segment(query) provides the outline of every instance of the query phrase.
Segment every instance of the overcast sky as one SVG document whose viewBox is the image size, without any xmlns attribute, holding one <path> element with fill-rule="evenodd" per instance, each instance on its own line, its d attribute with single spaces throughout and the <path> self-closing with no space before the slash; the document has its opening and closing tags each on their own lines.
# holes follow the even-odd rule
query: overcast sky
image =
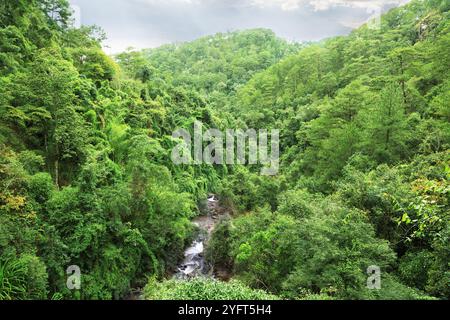
<svg viewBox="0 0 450 320">
<path fill-rule="evenodd" d="M 129 47 L 138 49 L 155 47 L 168 43 L 193 40 L 202 36 L 222 32 L 255 28 L 270 28 L 279 36 L 292 41 L 303 41 L 318 40 L 332 36 L 346 34 L 352 29 L 357 27 L 381 10 L 385 11 L 390 8 L 408 2 L 408 0 L 70 0 L 78 20 L 85 25 L 97 25 L 103 28 L 106 32 L 108 39 L 105 44 L 105 50 L 109 53 L 118 53 Z"/>
</svg>

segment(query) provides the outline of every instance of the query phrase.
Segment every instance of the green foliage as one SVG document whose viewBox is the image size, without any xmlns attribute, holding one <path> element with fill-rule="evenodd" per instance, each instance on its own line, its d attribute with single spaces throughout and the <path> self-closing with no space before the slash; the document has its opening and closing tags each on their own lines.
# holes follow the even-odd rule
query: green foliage
<svg viewBox="0 0 450 320">
<path fill-rule="evenodd" d="M 379 300 L 436 300 L 436 298 L 429 296 L 418 290 L 410 287 L 408 287 L 403 284 L 390 275 L 386 275 L 381 277 L 381 281 L 382 285 L 380 290 L 366 290 L 365 294 L 364 299 Z"/>
<path fill-rule="evenodd" d="M 26 280 L 26 284 L 25 286 L 26 290 L 24 298 L 28 299 L 37 300 L 43 300 L 47 299 L 48 293 L 48 276 L 45 263 L 41 259 L 34 255 L 24 254 L 18 259 L 19 263 L 23 264 L 25 268 Z"/>
<path fill-rule="evenodd" d="M 298 232 L 301 236 L 298 251 L 296 267 L 284 283 L 284 287 L 288 295 L 295 295 L 297 288 L 306 288 L 315 292 L 324 292 L 345 299 L 362 299 L 361 292 L 364 291 L 367 281 L 366 269 L 372 265 L 376 265 L 386 272 L 395 259 L 395 255 L 386 241 L 376 239 L 373 229 L 364 216 L 359 212 L 337 207 L 336 204 L 330 203 L 323 208 L 323 212 L 318 215 L 314 216 L 302 223 Z M 301 255 L 302 251 L 306 254 Z"/>
<path fill-rule="evenodd" d="M 381 19 L 382 28 L 378 31 L 369 30 L 366 26 L 356 30 L 347 37 L 333 38 L 305 48 L 255 76 L 236 93 L 238 98 L 230 107 L 252 127 L 280 128 L 282 132 L 282 141 L 285 157 L 282 167 L 286 172 L 286 179 L 293 186 L 328 193 L 333 191 L 332 181 L 342 177 L 343 169 L 353 156 L 360 154 L 368 157 L 369 163 L 397 163 L 401 161 L 410 161 L 414 154 L 440 152 L 448 149 L 449 133 L 447 114 L 448 104 L 444 98 L 448 91 L 448 78 L 440 68 L 448 60 L 440 54 L 447 51 L 449 28 L 447 11 L 431 1 L 415 1 L 409 5 L 392 10 Z M 428 27 L 426 35 L 418 29 Z"/>
<path fill-rule="evenodd" d="M 199 278 L 187 281 L 170 280 L 158 283 L 154 279 L 150 279 L 144 290 L 145 298 L 151 300 L 274 300 L 278 298 L 261 290 L 254 290 L 235 280 L 227 283 L 209 279 Z"/>
<path fill-rule="evenodd" d="M 228 176 L 223 179 L 221 187 L 218 191 L 235 206 L 238 211 L 247 211 L 269 204 L 273 210 L 276 206 L 277 200 L 277 194 L 281 188 L 282 181 L 273 177 L 267 176 L 262 176 L 258 173 L 252 172 L 249 168 L 241 166 L 236 166 L 230 169 Z"/>
<path fill-rule="evenodd" d="M 278 215 L 263 210 L 257 214 L 247 217 L 241 218 L 234 223 L 235 229 L 231 239 L 236 239 L 231 246 L 231 254 L 234 258 L 236 271 L 241 274 L 246 283 L 275 292 L 280 293 L 281 279 L 285 278 L 289 273 L 295 260 L 294 252 L 297 241 L 296 222 L 291 218 L 286 216 Z"/>
<path fill-rule="evenodd" d="M 17 299 L 24 296 L 26 290 L 25 285 L 26 280 L 24 274 L 25 276 L 25 267 L 18 261 L 5 261 L 0 264 L 0 300 L 8 300 Z"/>
<path fill-rule="evenodd" d="M 48 290 L 47 289 L 47 277 L 48 277 L 45 264 L 37 257 L 33 255 L 25 254 L 14 260 L 7 259 L 5 260 L 0 260 L 0 300 L 30 299 L 35 300 L 43 300 L 47 299 Z"/>
<path fill-rule="evenodd" d="M 47 202 L 50 198 L 54 189 L 54 185 L 51 176 L 47 173 L 40 172 L 30 177 L 29 183 L 28 187 L 29 189 L 28 193 L 37 203 L 42 204 Z"/>
<path fill-rule="evenodd" d="M 318 199 L 314 199 L 316 198 L 305 190 L 290 190 L 286 192 L 281 194 L 278 200 L 278 211 L 280 214 L 287 215 L 293 217 L 297 219 L 302 219 L 310 217 L 314 212 L 316 205 L 317 201 L 321 201 Z"/>
<path fill-rule="evenodd" d="M 208 242 L 206 250 L 206 258 L 212 265 L 225 267 L 229 269 L 232 267 L 233 261 L 232 257 L 230 255 L 231 250 L 230 245 L 231 229 L 231 219 L 224 218 L 216 225 L 212 233 L 211 238 Z"/>
<path fill-rule="evenodd" d="M 417 252 L 409 252 L 403 256 L 400 260 L 399 265 L 399 273 L 403 281 L 411 287 L 415 287 L 419 289 L 424 290 L 427 282 L 428 276 L 428 272 L 432 263 L 433 255 L 431 252 L 424 250 Z"/>
<path fill-rule="evenodd" d="M 146 297 L 152 299 L 313 299 L 424 299 L 449 297 L 449 148 L 450 144 L 448 54 L 450 27 L 447 2 L 434 0 L 414 1 L 404 7 L 394 8 L 382 17 L 380 31 L 363 26 L 349 35 L 306 45 L 291 44 L 262 29 L 216 34 L 192 42 L 139 51 L 131 50 L 110 58 L 100 49 L 105 34 L 97 27 L 70 28 L 70 8 L 67 0 L 0 1 L 0 299 L 122 299 L 132 287 L 146 285 Z M 171 136 L 177 127 L 192 131 L 194 120 L 203 121 L 203 129 L 254 128 L 281 130 L 281 173 L 272 177 L 259 176 L 259 166 L 176 166 L 169 157 L 176 142 Z M 234 278 L 229 284 L 200 278 L 189 281 L 155 281 L 172 272 L 193 236 L 192 220 L 197 214 L 197 202 L 211 192 L 221 194 L 221 202 L 234 216 L 216 225 L 205 254 L 214 265 L 229 268 Z M 366 289 L 367 266 L 376 264 L 382 268 L 382 290 L 376 291 Z M 84 277 L 80 291 L 68 290 L 66 268 L 78 264 Z"/>
<path fill-rule="evenodd" d="M 449 252 L 448 248 L 450 243 L 450 225 L 447 219 L 447 224 L 444 230 L 442 230 L 439 237 L 435 239 L 432 245 L 434 252 L 433 263 L 432 261 L 431 267 L 428 273 L 428 282 L 426 287 L 426 291 L 436 296 L 441 298 L 446 299 L 450 296 L 450 289 L 448 285 L 450 280 L 449 263 L 450 259 Z"/>
<path fill-rule="evenodd" d="M 300 221 L 278 213 L 259 212 L 235 220 L 231 229 L 230 253 L 234 259 L 236 274 L 250 285 L 268 289 L 273 292 L 293 298 L 300 298 L 304 289 L 317 293 L 326 292 L 344 298 L 358 298 L 358 293 L 366 284 L 365 268 L 374 264 L 387 269 L 396 257 L 386 243 L 375 238 L 373 229 L 360 212 L 347 209 L 327 200 L 317 201 L 314 211 L 308 217 L 299 217 Z"/>
<path fill-rule="evenodd" d="M 375 108 L 368 110 L 367 114 L 362 114 L 363 121 L 368 124 L 367 137 L 365 137 L 366 148 L 373 159 L 379 162 L 385 162 L 389 163 L 397 161 L 402 158 L 407 154 L 406 143 L 409 139 L 411 133 L 408 129 L 407 117 L 406 117 L 403 97 L 399 86 L 395 84 L 387 84 L 385 88 L 381 93 L 379 102 Z"/>
</svg>

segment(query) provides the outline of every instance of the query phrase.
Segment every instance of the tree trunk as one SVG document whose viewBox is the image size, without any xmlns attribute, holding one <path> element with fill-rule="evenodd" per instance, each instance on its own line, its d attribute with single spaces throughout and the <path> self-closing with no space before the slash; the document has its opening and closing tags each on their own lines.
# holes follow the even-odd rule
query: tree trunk
<svg viewBox="0 0 450 320">
<path fill-rule="evenodd" d="M 55 160 L 54 164 L 55 176 L 55 184 L 58 190 L 59 188 L 59 160 L 57 160 L 59 159 Z"/>
</svg>

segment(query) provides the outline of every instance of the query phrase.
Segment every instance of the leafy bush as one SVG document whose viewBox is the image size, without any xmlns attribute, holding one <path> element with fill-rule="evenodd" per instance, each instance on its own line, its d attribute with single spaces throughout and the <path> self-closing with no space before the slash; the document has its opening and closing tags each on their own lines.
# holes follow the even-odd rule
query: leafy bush
<svg viewBox="0 0 450 320">
<path fill-rule="evenodd" d="M 48 287 L 47 273 L 45 264 L 37 257 L 33 255 L 25 254 L 14 260 L 0 260 L 0 300 L 11 300 L 34 299 L 47 299 Z"/>
<path fill-rule="evenodd" d="M 354 299 L 362 298 L 367 280 L 366 269 L 373 264 L 388 272 L 396 257 L 395 253 L 390 249 L 387 241 L 377 239 L 373 228 L 363 212 L 353 209 L 349 209 L 337 203 L 330 198 L 315 201 L 315 210 L 308 216 L 300 220 L 278 213 L 272 213 L 266 209 L 234 219 L 228 228 L 230 243 L 219 251 L 221 257 L 231 256 L 234 262 L 236 277 L 249 285 L 270 290 L 271 292 L 291 298 L 303 298 L 305 289 L 313 294 L 325 293 L 338 298 Z M 281 197 L 283 204 L 279 206 L 283 211 L 287 208 L 297 208 L 301 200 L 294 198 L 292 191 L 289 198 Z M 222 232 L 213 235 L 211 243 L 216 244 L 224 241 Z M 303 197 L 304 191 L 296 194 Z M 289 201 L 293 201 L 294 205 L 290 205 Z M 229 252 L 223 252 L 228 248 Z"/>
<path fill-rule="evenodd" d="M 153 279 L 150 279 L 144 290 L 145 297 L 149 300 L 275 300 L 279 298 L 260 290 L 251 289 L 240 282 L 235 280 L 227 283 L 211 279 L 199 278 L 187 281 L 169 280 L 162 282 L 157 282 Z"/>
<path fill-rule="evenodd" d="M 428 273 L 432 263 L 433 263 L 433 255 L 430 251 L 426 250 L 415 252 L 409 252 L 402 257 L 399 261 L 399 272 L 401 280 L 406 284 L 412 287 L 415 287 L 421 290 L 424 290 L 428 280 Z"/>
<path fill-rule="evenodd" d="M 316 202 L 321 200 L 316 200 L 314 196 L 305 190 L 289 190 L 279 196 L 278 201 L 278 212 L 282 214 L 291 216 L 297 219 L 301 219 L 306 218 L 312 215 L 315 209 Z"/>
<path fill-rule="evenodd" d="M 211 238 L 207 243 L 206 252 L 206 258 L 212 265 L 217 266 L 232 268 L 233 263 L 233 259 L 230 255 L 230 249 L 231 223 L 230 219 L 222 219 L 215 227 L 212 233 Z"/>
<path fill-rule="evenodd" d="M 9 260 L 0 262 L 0 300 L 9 300 L 22 299 L 25 297 L 26 289 L 26 269 L 24 265 L 18 261 L 7 261 Z"/>
<path fill-rule="evenodd" d="M 54 189 L 54 184 L 51 177 L 48 173 L 37 173 L 31 177 L 28 184 L 29 192 L 30 196 L 36 201 L 41 204 L 45 204 L 47 200 L 49 200 L 52 192 L 55 188 Z"/>
<path fill-rule="evenodd" d="M 38 257 L 34 255 L 25 254 L 20 257 L 18 261 L 25 267 L 26 281 L 26 288 L 25 299 L 38 300 L 44 300 L 48 298 L 48 276 L 46 266 L 44 262 Z"/>
<path fill-rule="evenodd" d="M 381 274 L 381 290 L 370 290 L 366 289 L 361 291 L 361 299 L 376 300 L 436 300 L 436 298 L 427 295 L 417 289 L 408 287 L 403 284 L 394 277 L 388 274 Z"/>
</svg>

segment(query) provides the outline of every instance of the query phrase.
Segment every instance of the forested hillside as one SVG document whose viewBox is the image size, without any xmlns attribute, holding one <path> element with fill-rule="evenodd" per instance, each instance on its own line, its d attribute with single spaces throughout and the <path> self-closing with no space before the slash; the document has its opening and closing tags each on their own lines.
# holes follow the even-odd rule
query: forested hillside
<svg viewBox="0 0 450 320">
<path fill-rule="evenodd" d="M 450 293 L 449 218 L 449 148 L 450 136 L 449 109 L 450 26 L 447 1 L 415 1 L 383 15 L 380 31 L 363 26 L 346 37 L 335 38 L 311 45 L 254 77 L 240 90 L 231 110 L 252 127 L 281 128 L 282 174 L 275 181 L 278 198 L 270 203 L 271 207 L 240 218 L 217 229 L 216 247 L 211 251 L 217 262 L 233 264 L 237 276 L 247 283 L 290 298 L 303 297 L 309 293 L 320 293 L 339 298 L 410 298 L 419 296 L 404 285 L 441 298 L 448 298 Z M 242 186 L 238 181 L 252 181 L 253 172 L 231 177 L 231 186 L 236 202 L 249 211 L 262 206 L 268 201 L 257 202 L 254 195 L 265 191 L 266 187 L 259 184 Z M 381 291 L 367 291 L 361 271 L 371 264 L 378 265 L 385 272 Z"/>
<path fill-rule="evenodd" d="M 148 299 L 446 299 L 450 298 L 450 207 L 449 203 L 450 155 L 450 77 L 450 6 L 446 0 L 417 0 L 383 15 L 380 31 L 363 26 L 348 35 L 310 44 L 291 44 L 262 29 L 218 34 L 190 42 L 108 56 L 101 50 L 102 32 L 98 27 L 71 28 L 69 6 L 66 0 L 0 0 L 0 299 L 123 299 L 133 288 L 146 286 L 144 293 Z M 257 166 L 231 165 L 175 165 L 170 158 L 176 142 L 171 135 L 178 127 L 191 131 L 196 119 L 206 128 L 232 128 L 279 129 L 281 134 L 281 170 L 277 176 L 261 176 Z M 218 223 L 207 246 L 207 259 L 218 268 L 226 268 L 233 279 L 227 283 L 205 279 L 189 281 L 168 280 L 196 232 L 191 220 L 200 214 L 199 203 L 213 192 L 234 215 Z M 70 290 L 66 284 L 68 266 L 78 265 L 82 274 L 81 290 Z M 367 289 L 367 267 L 376 265 L 381 269 L 381 290 Z"/>
</svg>

